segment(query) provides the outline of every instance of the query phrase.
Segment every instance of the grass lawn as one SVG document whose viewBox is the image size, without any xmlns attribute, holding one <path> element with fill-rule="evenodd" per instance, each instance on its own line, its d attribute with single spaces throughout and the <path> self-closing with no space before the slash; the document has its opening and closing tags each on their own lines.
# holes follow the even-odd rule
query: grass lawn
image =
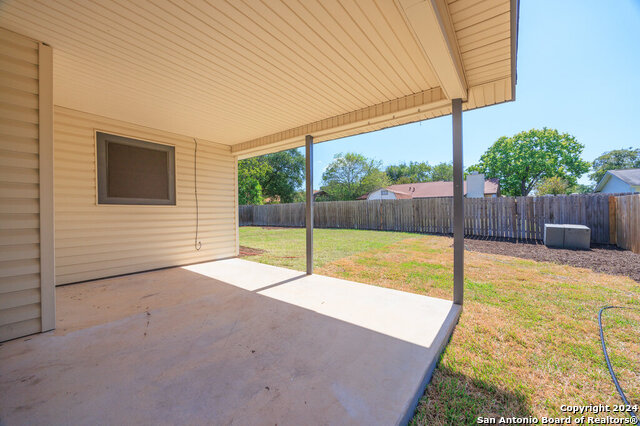
<svg viewBox="0 0 640 426">
<path fill-rule="evenodd" d="M 497 255 L 465 251 L 465 305 L 460 321 L 413 418 L 412 424 L 476 424 L 476 417 L 517 416 L 568 416 L 560 410 L 561 405 L 609 404 L 613 406 L 621 403 L 610 378 L 600 346 L 597 313 L 602 306 L 612 304 L 640 308 L 640 284 L 626 277 L 600 274 L 586 269 Z M 314 233 L 316 273 L 451 300 L 453 255 L 450 237 L 369 231 L 316 229 Z M 640 313 L 636 311 L 610 310 L 604 314 L 605 334 L 611 358 L 620 383 L 631 403 L 640 404 Z M 304 271 L 304 230 L 243 227 L 239 229 L 241 245 L 264 250 L 263 254 L 246 259 Z M 604 413 L 599 415 L 625 416 L 618 413 Z"/>
</svg>

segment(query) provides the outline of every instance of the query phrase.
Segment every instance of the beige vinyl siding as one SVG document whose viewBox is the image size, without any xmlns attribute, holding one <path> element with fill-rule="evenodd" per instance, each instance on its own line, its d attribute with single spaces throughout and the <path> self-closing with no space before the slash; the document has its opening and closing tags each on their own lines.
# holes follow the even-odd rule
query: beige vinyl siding
<svg viewBox="0 0 640 426">
<path fill-rule="evenodd" d="M 30 39 L 0 28 L 0 341 L 6 340 L 41 331 L 40 269 L 39 148 L 38 43 Z"/>
<path fill-rule="evenodd" d="M 200 251 L 195 250 L 196 210 L 194 187 L 194 157 L 195 143 L 193 138 L 169 133 L 56 106 L 54 111 L 55 209 L 56 281 L 57 285 L 122 274 L 234 256 L 237 244 L 236 221 L 235 159 L 227 146 L 198 139 L 197 183 L 199 206 L 199 240 L 203 243 Z M 95 130 L 175 146 L 176 178 L 176 206 L 148 205 L 98 205 L 96 194 L 96 157 Z"/>
</svg>

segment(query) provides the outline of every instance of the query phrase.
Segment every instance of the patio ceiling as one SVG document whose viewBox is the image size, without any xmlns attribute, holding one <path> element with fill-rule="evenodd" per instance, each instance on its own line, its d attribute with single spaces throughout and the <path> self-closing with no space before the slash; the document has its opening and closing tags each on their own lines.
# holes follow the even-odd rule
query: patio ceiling
<svg viewBox="0 0 640 426">
<path fill-rule="evenodd" d="M 313 134 L 316 142 L 444 115 L 451 112 L 451 99 L 463 98 L 465 110 L 512 100 L 515 96 L 515 64 L 518 0 L 355 0 L 187 1 L 160 0 L 152 2 L 118 0 L 86 1 L 60 0 L 53 2 L 34 0 L 10 0 L 0 3 L 0 26 L 52 45 L 54 56 L 54 104 L 158 129 L 230 145 L 233 152 L 243 157 L 304 144 L 304 134 Z"/>
</svg>

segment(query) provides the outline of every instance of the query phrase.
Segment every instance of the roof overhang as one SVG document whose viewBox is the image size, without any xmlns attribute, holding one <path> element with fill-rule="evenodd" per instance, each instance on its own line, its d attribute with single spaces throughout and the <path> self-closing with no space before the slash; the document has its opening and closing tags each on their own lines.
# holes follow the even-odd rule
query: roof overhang
<svg viewBox="0 0 640 426">
<path fill-rule="evenodd" d="M 604 187 L 609 181 L 611 179 L 613 175 L 608 172 L 605 173 L 605 174 L 597 184 L 595 188 L 594 187 L 594 192 L 601 192 Z"/>
<path fill-rule="evenodd" d="M 303 145 L 307 133 L 318 142 L 450 114 L 451 99 L 462 98 L 465 111 L 515 99 L 518 10 L 518 0 L 383 0 L 355 1 L 279 0 L 269 2 L 173 1 L 161 0 L 150 2 L 104 0 L 100 2 L 9 0 L 0 3 L 0 26 L 52 45 L 54 54 L 54 103 L 60 106 L 227 145 L 241 158 Z"/>
</svg>

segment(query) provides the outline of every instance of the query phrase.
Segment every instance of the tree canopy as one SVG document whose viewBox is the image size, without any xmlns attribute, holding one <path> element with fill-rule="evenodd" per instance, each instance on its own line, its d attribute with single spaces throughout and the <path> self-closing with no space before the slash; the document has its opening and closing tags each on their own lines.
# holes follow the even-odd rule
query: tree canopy
<svg viewBox="0 0 640 426">
<path fill-rule="evenodd" d="M 262 187 L 260 183 L 264 178 L 268 165 L 264 162 L 259 161 L 257 158 L 251 158 L 249 159 L 238 161 L 238 188 L 239 204 L 243 205 L 248 204 L 254 204 L 258 205 L 263 203 Z"/>
<path fill-rule="evenodd" d="M 590 179 L 597 184 L 604 176 L 608 170 L 640 168 L 640 149 L 634 149 L 630 147 L 627 149 L 621 149 L 609 151 L 604 153 L 595 159 L 592 164 L 593 173 L 589 175 Z"/>
<path fill-rule="evenodd" d="M 243 160 L 238 162 L 238 178 L 239 204 L 263 204 L 265 197 L 284 203 L 293 202 L 299 189 L 304 181 L 304 173 L 305 163 L 304 156 L 296 149 L 284 151 Z"/>
<path fill-rule="evenodd" d="M 403 162 L 397 165 L 388 166 L 385 171 L 391 182 L 395 184 L 404 183 L 426 182 L 431 179 L 431 166 L 426 162 L 411 162 L 408 164 Z"/>
<path fill-rule="evenodd" d="M 301 186 L 304 181 L 305 167 L 305 159 L 303 154 L 296 149 L 289 150 L 265 155 L 259 158 L 259 161 L 265 162 L 268 166 L 263 180 L 261 181 L 263 196 L 278 199 L 283 203 L 288 203 L 293 202 L 297 191 Z"/>
<path fill-rule="evenodd" d="M 323 184 L 322 188 L 332 200 L 353 200 L 362 195 L 384 186 L 388 186 L 390 182 L 388 176 L 380 170 L 382 165 L 381 161 L 370 159 L 360 154 L 354 153 L 348 153 L 344 154 L 340 153 L 335 155 L 333 160 L 324 172 L 322 178 Z"/>
<path fill-rule="evenodd" d="M 536 186 L 535 191 L 537 196 L 552 195 L 560 195 L 567 194 L 571 193 L 571 188 L 568 182 L 564 179 L 557 176 L 553 176 L 548 178 L 542 179 Z"/>
<path fill-rule="evenodd" d="M 411 162 L 408 164 L 403 162 L 397 165 L 388 166 L 385 171 L 392 184 L 400 184 L 426 182 L 438 181 L 440 180 L 451 181 L 453 177 L 453 169 L 451 163 L 442 163 L 432 166 L 427 162 Z"/>
<path fill-rule="evenodd" d="M 452 163 L 443 162 L 433 166 L 431 173 L 431 181 L 453 181 L 453 167 Z"/>
<path fill-rule="evenodd" d="M 556 177 L 566 180 L 569 186 L 575 186 L 578 178 L 589 170 L 589 163 L 581 159 L 581 154 L 584 148 L 574 137 L 566 133 L 560 133 L 554 129 L 542 128 L 544 129 L 533 129 L 519 133 L 511 137 L 501 137 L 483 154 L 478 164 L 469 167 L 468 171 L 477 171 L 484 174 L 488 178 L 496 178 L 500 180 L 501 191 L 504 195 L 517 196 L 526 196 L 535 188 L 540 181 L 547 178 Z"/>
</svg>

